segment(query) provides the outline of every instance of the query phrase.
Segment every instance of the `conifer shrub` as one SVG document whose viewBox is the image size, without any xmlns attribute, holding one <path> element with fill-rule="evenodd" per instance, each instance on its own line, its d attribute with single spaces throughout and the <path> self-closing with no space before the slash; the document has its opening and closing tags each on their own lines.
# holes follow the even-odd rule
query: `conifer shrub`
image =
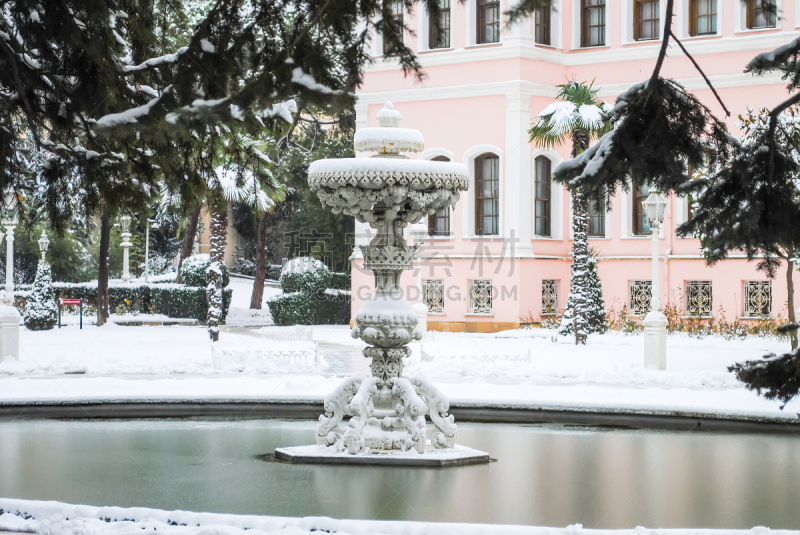
<svg viewBox="0 0 800 535">
<path fill-rule="evenodd" d="M 58 318 L 58 312 L 55 295 L 52 285 L 51 271 L 50 264 L 40 260 L 32 290 L 29 296 L 24 317 L 24 325 L 31 330 L 47 330 L 51 329 L 56 325 Z"/>
</svg>

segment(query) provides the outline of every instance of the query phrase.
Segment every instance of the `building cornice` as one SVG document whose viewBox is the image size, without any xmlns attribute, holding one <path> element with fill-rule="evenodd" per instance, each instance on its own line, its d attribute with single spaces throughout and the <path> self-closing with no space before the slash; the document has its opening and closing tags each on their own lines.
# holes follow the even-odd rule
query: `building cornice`
<svg viewBox="0 0 800 535">
<path fill-rule="evenodd" d="M 390 91 L 357 93 L 358 106 L 381 105 L 387 101 L 398 102 L 412 102 L 447 99 L 481 97 L 501 95 L 513 99 L 528 98 L 533 96 L 555 98 L 559 90 L 556 86 L 521 80 L 510 80 L 506 81 L 438 87 L 420 87 Z M 756 76 L 745 73 L 708 76 L 716 89 L 784 84 L 779 73 L 762 76 Z M 614 97 L 622 93 L 638 81 L 599 85 L 599 97 Z M 707 85 L 701 76 L 674 80 L 690 91 L 706 89 Z"/>
<path fill-rule="evenodd" d="M 536 46 L 531 36 L 516 37 L 506 36 L 501 44 L 489 47 L 470 47 L 433 53 L 418 54 L 418 61 L 423 68 L 437 66 L 509 59 L 520 59 L 535 60 L 567 67 L 655 59 L 659 54 L 660 40 L 647 44 L 628 44 L 617 47 L 603 47 L 599 49 L 578 49 L 567 52 L 547 47 Z M 738 33 L 732 36 L 682 41 L 688 52 L 695 57 L 706 55 L 772 49 L 788 43 L 800 35 L 800 30 L 750 34 Z M 399 64 L 395 59 L 379 60 L 366 67 L 366 72 L 401 71 Z"/>
</svg>

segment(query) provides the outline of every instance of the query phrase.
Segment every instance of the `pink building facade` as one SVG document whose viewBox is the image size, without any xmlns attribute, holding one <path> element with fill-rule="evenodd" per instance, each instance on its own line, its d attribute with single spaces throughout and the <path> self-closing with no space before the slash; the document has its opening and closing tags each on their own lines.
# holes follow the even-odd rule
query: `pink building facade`
<svg viewBox="0 0 800 535">
<path fill-rule="evenodd" d="M 569 290 L 571 238 L 569 195 L 562 186 L 548 182 L 549 172 L 569 155 L 570 146 L 549 151 L 529 144 L 527 131 L 538 113 L 555 100 L 559 85 L 571 80 L 593 82 L 603 100 L 612 104 L 617 94 L 650 76 L 658 52 L 666 2 L 635 0 L 555 0 L 555 8 L 507 28 L 501 19 L 509 1 L 442 0 L 445 31 L 438 33 L 425 14 L 403 14 L 414 35 L 406 33 L 406 44 L 417 51 L 426 76 L 422 82 L 403 74 L 395 61 L 383 61 L 380 34 L 373 39 L 375 61 L 358 93 L 357 127 L 376 126 L 375 113 L 389 100 L 404 116 L 401 126 L 420 130 L 425 138 L 425 151 L 409 157 L 464 162 L 471 174 L 471 186 L 451 213 L 420 224 L 416 235 L 426 234 L 420 253 L 420 270 L 402 275 L 409 299 L 427 301 L 429 328 L 437 330 L 492 331 L 513 327 L 526 317 L 537 318 L 565 306 Z M 777 77 L 755 77 L 742 73 L 747 62 L 758 53 L 781 46 L 800 35 L 800 0 L 777 0 L 778 17 L 771 17 L 746 0 L 676 0 L 675 32 L 708 75 L 733 115 L 727 122 L 736 135 L 736 116 L 748 107 L 772 106 L 786 97 L 785 84 Z M 783 271 L 772 282 L 741 254 L 711 267 L 705 265 L 697 240 L 677 237 L 675 230 L 690 210 L 687 200 L 670 196 L 664 228 L 659 241 L 661 305 L 676 305 L 682 314 L 728 319 L 786 315 L 786 279 Z M 599 255 L 598 267 L 607 308 L 643 316 L 649 302 L 651 275 L 651 234 L 640 218 L 640 197 L 620 191 L 613 197 L 611 211 L 593 211 L 590 246 Z M 723 111 L 689 60 L 673 44 L 661 75 L 674 78 L 723 118 Z M 353 316 L 372 286 L 372 275 L 362 269 L 357 246 L 353 254 Z M 369 227 L 356 223 L 356 244 L 366 244 Z"/>
</svg>

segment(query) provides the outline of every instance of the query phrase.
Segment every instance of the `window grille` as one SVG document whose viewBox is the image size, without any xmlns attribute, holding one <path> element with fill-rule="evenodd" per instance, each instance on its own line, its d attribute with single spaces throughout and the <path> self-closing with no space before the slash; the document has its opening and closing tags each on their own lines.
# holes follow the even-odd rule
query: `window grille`
<svg viewBox="0 0 800 535">
<path fill-rule="evenodd" d="M 636 316 L 644 316 L 650 311 L 650 304 L 652 297 L 652 281 L 636 280 L 638 281 L 630 281 L 630 314 Z"/>
<path fill-rule="evenodd" d="M 749 317 L 766 317 L 771 315 L 772 302 L 771 285 L 770 281 L 745 281 L 744 292 L 744 316 Z"/>
<path fill-rule="evenodd" d="M 423 299 L 428 308 L 428 312 L 439 314 L 443 313 L 444 299 L 444 281 L 440 279 L 436 280 L 424 280 L 423 285 Z"/>
<path fill-rule="evenodd" d="M 558 280 L 542 280 L 542 314 L 556 314 L 558 311 Z"/>
<path fill-rule="evenodd" d="M 710 317 L 712 313 L 713 300 L 712 293 L 712 286 L 710 281 L 686 281 L 686 314 L 690 316 L 706 317 Z"/>
<path fill-rule="evenodd" d="M 492 313 L 492 287 L 491 280 L 485 279 L 476 279 L 470 281 L 470 312 L 488 314 Z"/>
</svg>

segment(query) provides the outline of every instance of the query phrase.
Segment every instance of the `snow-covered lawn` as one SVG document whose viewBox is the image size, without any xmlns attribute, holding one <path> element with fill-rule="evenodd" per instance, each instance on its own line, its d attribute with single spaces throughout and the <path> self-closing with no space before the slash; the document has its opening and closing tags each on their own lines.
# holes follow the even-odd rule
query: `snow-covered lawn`
<svg viewBox="0 0 800 535">
<path fill-rule="evenodd" d="M 360 352 L 365 343 L 351 338 L 347 326 L 314 326 L 313 341 L 292 342 L 271 339 L 263 334 L 295 331 L 294 327 L 230 328 L 222 332 L 220 342 L 212 345 L 203 326 L 122 326 L 110 324 L 103 327 L 85 326 L 82 331 L 73 326 L 41 332 L 21 331 L 21 360 L 0 362 L 0 403 L 21 402 L 175 400 L 284 400 L 319 401 L 346 376 L 368 374 L 367 362 Z M 517 406 L 557 409 L 680 413 L 794 419 L 800 411 L 800 401 L 791 402 L 782 412 L 778 403 L 765 400 L 744 389 L 725 368 L 734 362 L 759 357 L 769 351 L 786 352 L 788 343 L 770 337 L 728 341 L 718 338 L 697 339 L 678 335 L 668 337 L 667 371 L 643 370 L 642 336 L 613 333 L 591 336 L 587 346 L 575 346 L 566 340 L 553 342 L 547 330 L 521 330 L 494 334 L 436 333 L 433 340 L 420 345 L 431 362 L 421 361 L 419 343 L 405 368 L 406 375 L 421 374 L 434 380 L 456 405 Z M 523 360 L 509 360 L 508 356 L 525 355 Z"/>
<path fill-rule="evenodd" d="M 299 535 L 322 532 L 343 535 L 379 534 L 396 535 L 421 535 L 425 534 L 448 535 L 498 534 L 511 535 L 685 535 L 701 533 L 709 535 L 796 535 L 799 531 L 777 530 L 759 527 L 748 530 L 710 529 L 647 529 L 640 527 L 634 529 L 612 530 L 585 529 L 579 524 L 560 528 L 524 526 L 357 520 L 341 520 L 322 517 L 295 518 L 170 511 L 140 508 L 98 507 L 29 500 L 0 499 L 0 531 L 32 533 L 69 533 L 87 535 L 112 533 L 118 535 L 149 533 L 160 533 L 188 535 Z"/>
</svg>

